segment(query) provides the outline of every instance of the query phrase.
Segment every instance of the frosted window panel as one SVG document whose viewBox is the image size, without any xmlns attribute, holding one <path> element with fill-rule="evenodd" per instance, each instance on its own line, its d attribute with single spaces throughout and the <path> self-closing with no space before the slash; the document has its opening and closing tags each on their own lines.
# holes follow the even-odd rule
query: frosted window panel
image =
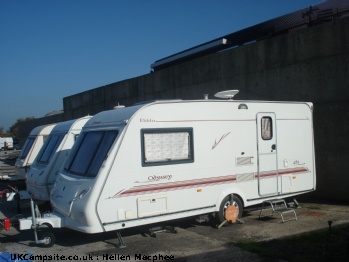
<svg viewBox="0 0 349 262">
<path fill-rule="evenodd" d="M 261 130 L 262 134 L 261 134 L 263 139 L 266 140 L 270 140 L 272 137 L 272 127 L 271 118 L 269 117 L 263 117 L 261 120 Z"/>
<path fill-rule="evenodd" d="M 148 133 L 144 134 L 145 159 L 146 162 L 151 162 L 168 161 L 188 159 L 190 158 L 189 137 L 189 133 L 185 132 L 176 132 L 172 133 Z"/>
</svg>

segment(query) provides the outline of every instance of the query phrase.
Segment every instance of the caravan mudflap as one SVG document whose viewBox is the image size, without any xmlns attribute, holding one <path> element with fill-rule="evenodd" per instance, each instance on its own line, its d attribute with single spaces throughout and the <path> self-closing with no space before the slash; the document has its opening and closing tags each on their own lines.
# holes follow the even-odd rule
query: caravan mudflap
<svg viewBox="0 0 349 262">
<path fill-rule="evenodd" d="M 31 229 L 35 230 L 43 228 L 62 228 L 64 223 L 63 224 L 64 218 L 60 216 L 54 212 L 51 213 L 51 212 L 40 214 L 39 210 L 35 206 L 33 199 L 31 199 L 31 217 L 23 218 L 19 219 L 18 222 L 20 231 L 21 230 L 26 230 Z"/>
</svg>

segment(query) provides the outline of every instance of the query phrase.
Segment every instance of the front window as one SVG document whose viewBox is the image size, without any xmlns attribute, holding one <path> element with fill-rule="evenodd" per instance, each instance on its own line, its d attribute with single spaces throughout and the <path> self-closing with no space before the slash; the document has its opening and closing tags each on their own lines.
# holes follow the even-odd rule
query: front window
<svg viewBox="0 0 349 262">
<path fill-rule="evenodd" d="M 52 135 L 48 137 L 38 155 L 37 160 L 38 163 L 47 165 L 52 157 L 53 156 L 64 137 L 64 134 L 60 134 L 62 135 Z"/>
<path fill-rule="evenodd" d="M 118 132 L 117 130 L 109 130 L 107 131 L 99 131 L 87 132 L 80 134 L 77 141 L 74 146 L 72 152 L 69 157 L 65 166 L 65 171 L 71 174 L 86 177 L 95 177 L 97 174 L 103 162 L 106 158 L 109 151 L 114 141 L 117 136 Z"/>
<path fill-rule="evenodd" d="M 25 143 L 22 150 L 21 151 L 21 155 L 20 153 L 19 159 L 25 159 L 29 152 L 32 147 L 33 144 L 35 140 L 35 138 L 28 138 Z"/>
</svg>

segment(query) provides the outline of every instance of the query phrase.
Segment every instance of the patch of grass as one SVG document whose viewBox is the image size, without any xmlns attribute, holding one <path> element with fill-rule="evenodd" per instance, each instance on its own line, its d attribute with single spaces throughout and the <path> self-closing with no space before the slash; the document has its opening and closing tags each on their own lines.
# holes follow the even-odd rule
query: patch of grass
<svg viewBox="0 0 349 262">
<path fill-rule="evenodd" d="M 317 231 L 296 236 L 275 240 L 258 242 L 250 240 L 237 243 L 234 245 L 243 249 L 257 254 L 265 260 L 263 261 L 278 261 L 283 260 L 291 262 L 315 261 L 319 262 L 326 261 L 349 261 L 349 227 L 340 227 L 332 228 L 331 235 L 329 231 Z"/>
</svg>

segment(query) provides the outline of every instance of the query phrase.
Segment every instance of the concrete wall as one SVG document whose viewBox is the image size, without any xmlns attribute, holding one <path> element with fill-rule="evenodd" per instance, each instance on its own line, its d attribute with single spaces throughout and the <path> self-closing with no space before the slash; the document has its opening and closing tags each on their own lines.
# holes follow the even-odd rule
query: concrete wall
<svg viewBox="0 0 349 262">
<path fill-rule="evenodd" d="M 349 17 L 337 21 L 263 40 L 255 43 L 207 56 L 146 75 L 108 85 L 64 98 L 64 120 L 76 118 L 110 109 L 119 103 L 127 106 L 139 101 L 172 98 L 192 99 L 202 98 L 204 93 L 212 95 L 219 91 L 231 89 L 241 90 L 236 99 L 306 101 L 314 102 L 314 121 L 318 180 L 317 185 L 317 191 L 313 195 L 322 198 L 349 202 L 349 195 L 346 191 L 349 187 L 349 146 L 349 79 Z"/>
<path fill-rule="evenodd" d="M 64 110 L 64 119 L 68 120 L 73 119 L 87 115 L 93 115 L 97 113 L 102 111 L 111 109 L 119 103 L 125 105 L 131 105 L 141 100 L 139 93 L 142 85 L 142 81 L 143 77 L 138 77 L 140 78 L 136 78 L 114 83 L 81 93 L 71 96 L 63 98 Z"/>
<path fill-rule="evenodd" d="M 318 176 L 316 196 L 323 198 L 349 201 L 349 195 L 347 191 L 349 187 L 348 165 L 349 153 L 349 25 L 349 19 L 339 21 L 265 40 L 225 52 L 190 63 L 184 71 L 192 72 L 194 77 L 205 79 L 205 84 L 195 90 L 198 95 L 203 91 L 211 94 L 215 91 L 229 89 L 239 89 L 241 93 L 236 98 L 240 99 L 310 101 L 314 103 L 314 124 L 316 148 L 317 172 Z M 195 88 L 196 83 L 192 83 L 178 91 L 183 95 L 186 89 Z M 195 72 L 194 68 L 199 70 Z"/>
</svg>

